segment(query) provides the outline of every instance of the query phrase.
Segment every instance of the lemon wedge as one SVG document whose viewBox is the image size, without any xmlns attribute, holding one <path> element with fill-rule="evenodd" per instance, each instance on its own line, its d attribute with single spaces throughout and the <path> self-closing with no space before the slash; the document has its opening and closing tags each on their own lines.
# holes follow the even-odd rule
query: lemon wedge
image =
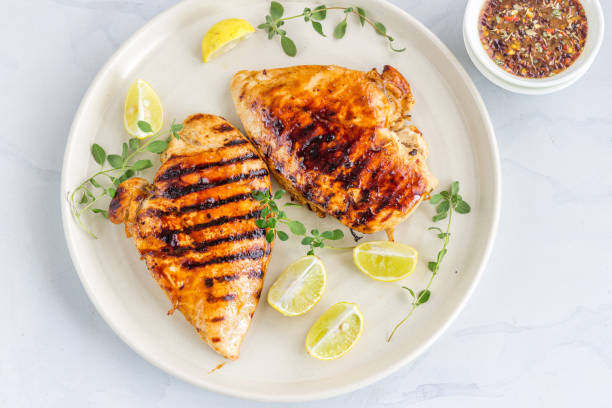
<svg viewBox="0 0 612 408">
<path fill-rule="evenodd" d="M 363 330 L 363 317 L 356 304 L 347 302 L 340 302 L 330 307 L 314 324 L 309 331 L 306 338 L 306 349 L 309 354 L 314 357 L 321 360 L 328 360 L 335 359 L 340 357 L 350 350 L 359 338 Z"/>
<path fill-rule="evenodd" d="M 136 79 L 129 88 L 125 101 L 124 110 L 124 124 L 127 131 L 130 135 L 142 139 L 148 137 L 159 132 L 163 124 L 164 115 L 161 101 L 153 89 L 148 83 L 141 79 Z M 138 125 L 138 121 L 143 121 L 148 122 L 151 126 L 151 132 L 146 132 L 140 129 Z"/>
<path fill-rule="evenodd" d="M 267 299 L 269 304 L 275 309 L 285 316 L 295 316 L 303 314 L 312 308 L 322 296 L 326 283 L 326 272 L 323 264 L 319 258 L 315 256 L 304 256 L 288 266 L 272 285 L 269 290 Z"/>
<path fill-rule="evenodd" d="M 202 53 L 202 58 L 205 63 L 218 56 L 228 51 L 236 45 L 239 41 L 247 38 L 255 29 L 248 21 L 241 19 L 231 18 L 220 21 L 211 27 L 204 36 L 201 43 Z"/>
<path fill-rule="evenodd" d="M 367 275 L 376 280 L 390 282 L 400 280 L 408 276 L 413 272 L 417 262 L 418 256 L 417 250 L 407 245 L 388 241 L 375 241 L 373 242 L 366 242 L 356 246 L 353 251 L 353 256 L 356 266 Z"/>
</svg>

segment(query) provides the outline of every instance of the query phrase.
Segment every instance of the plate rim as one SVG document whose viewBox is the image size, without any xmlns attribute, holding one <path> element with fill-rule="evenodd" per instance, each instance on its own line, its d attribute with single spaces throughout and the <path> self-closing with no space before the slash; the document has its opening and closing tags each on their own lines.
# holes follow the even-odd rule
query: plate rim
<svg viewBox="0 0 612 408">
<path fill-rule="evenodd" d="M 92 288 L 87 284 L 87 280 L 73 244 L 74 237 L 68 225 L 74 220 L 66 204 L 65 192 L 69 191 L 67 184 L 67 158 L 69 149 L 75 136 L 76 123 L 79 123 L 86 107 L 91 103 L 93 93 L 108 70 L 130 45 L 141 37 L 143 33 L 176 10 L 198 2 L 198 0 L 184 0 L 164 10 L 152 18 L 137 30 L 113 53 L 96 74 L 82 98 L 71 125 L 63 156 L 60 189 L 60 200 L 62 223 L 66 242 L 73 265 L 84 289 L 98 313 L 118 337 L 137 354 L 152 365 L 173 376 L 192 385 L 232 397 L 265 402 L 303 402 L 330 398 L 354 391 L 379 381 L 395 372 L 418 357 L 432 345 L 448 328 L 456 319 L 472 296 L 475 289 L 481 279 L 491 254 L 498 229 L 501 210 L 502 184 L 501 166 L 497 141 L 493 125 L 484 101 L 473 81 L 459 61 L 446 45 L 426 26 L 406 11 L 386 0 L 369 0 L 374 6 L 383 5 L 408 20 L 424 33 L 438 48 L 450 62 L 461 78 L 476 103 L 476 107 L 483 119 L 489 143 L 488 153 L 492 156 L 493 172 L 492 180 L 494 193 L 492 211 L 492 221 L 488 229 L 488 239 L 474 277 L 455 309 L 424 343 L 411 352 L 384 369 L 361 380 L 329 390 L 290 395 L 272 395 L 234 389 L 189 376 L 176 369 L 157 360 L 136 343 L 131 341 L 121 328 L 116 326 Z"/>
</svg>

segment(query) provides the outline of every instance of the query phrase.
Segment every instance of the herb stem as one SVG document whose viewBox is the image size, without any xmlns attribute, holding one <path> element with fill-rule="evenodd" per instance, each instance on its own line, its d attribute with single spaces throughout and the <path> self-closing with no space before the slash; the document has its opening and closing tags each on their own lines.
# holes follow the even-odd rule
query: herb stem
<svg viewBox="0 0 612 408">
<path fill-rule="evenodd" d="M 387 342 L 390 342 L 395 333 L 411 316 L 415 310 L 421 303 L 426 293 L 429 293 L 430 288 L 435 277 L 439 269 L 441 259 L 439 257 L 432 272 L 431 276 L 424 290 L 420 292 L 416 299 L 413 299 L 411 307 L 408 313 L 401 321 L 396 324 L 387 339 Z M 448 221 L 446 231 L 444 235 L 443 244 L 442 248 L 440 252 L 445 253 L 448 245 L 450 234 L 450 229 L 453 212 L 453 207 L 452 204 L 449 208 L 448 217 Z"/>
</svg>

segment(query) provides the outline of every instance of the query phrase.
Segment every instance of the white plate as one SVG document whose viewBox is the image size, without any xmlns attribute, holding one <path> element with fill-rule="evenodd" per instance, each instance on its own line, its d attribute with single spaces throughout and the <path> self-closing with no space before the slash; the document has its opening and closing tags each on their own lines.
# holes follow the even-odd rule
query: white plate
<svg viewBox="0 0 612 408">
<path fill-rule="evenodd" d="M 381 0 L 358 2 L 377 20 L 383 21 L 398 44 L 408 48 L 403 54 L 389 51 L 383 38 L 352 20 L 345 39 L 322 38 L 300 19 L 290 21 L 284 26 L 299 48 L 297 58 L 285 57 L 277 40 L 269 41 L 261 31 L 228 53 L 205 65 L 200 60 L 200 39 L 215 21 L 230 17 L 246 18 L 257 25 L 267 13 L 268 2 L 248 0 L 219 2 L 197 0 L 183 2 L 156 17 L 127 41 L 102 69 L 87 92 L 76 115 L 66 147 L 61 186 L 63 223 L 68 247 L 83 285 L 101 315 L 125 342 L 146 359 L 167 372 L 196 385 L 234 396 L 261 400 L 294 401 L 328 397 L 360 388 L 393 372 L 419 355 L 444 331 L 461 310 L 478 281 L 490 252 L 498 222 L 501 195 L 499 161 L 492 125 L 484 105 L 474 85 L 452 54 L 429 30 L 400 9 Z M 426 203 L 395 232 L 398 240 L 415 246 L 420 252 L 419 266 L 412 276 L 397 284 L 373 281 L 353 267 L 351 253 L 320 252 L 328 271 L 328 287 L 321 301 L 305 316 L 285 319 L 262 300 L 241 350 L 240 359 L 209 375 L 209 371 L 222 361 L 196 334 L 179 312 L 167 317 L 169 302 L 148 273 L 133 244 L 124 237 L 123 228 L 96 217 L 86 219 L 101 237 L 95 241 L 79 230 L 71 217 L 65 195 L 97 167 L 88 153 L 93 142 L 115 151 L 126 138 L 122 123 L 123 98 L 134 78 L 145 78 L 156 90 L 165 106 L 167 122 L 198 111 L 219 114 L 240 126 L 229 93 L 231 75 L 241 69 L 261 69 L 299 64 L 334 64 L 364 70 L 389 64 L 398 68 L 412 85 L 416 101 L 412 121 L 423 131 L 431 150 L 430 165 L 442 188 L 459 179 L 463 196 L 472 205 L 473 213 L 456 217 L 448 255 L 432 288 L 432 297 L 387 344 L 386 338 L 393 326 L 409 308 L 409 298 L 400 285 L 422 288 L 429 276 L 425 263 L 438 252 L 440 241 L 425 229 L 432 224 L 433 207 Z M 365 318 L 365 331 L 353 350 L 339 360 L 324 363 L 307 356 L 303 343 L 308 328 L 325 309 L 339 301 L 357 302 Z M 284 267 L 303 252 L 295 240 L 275 245 L 263 294 Z M 302 208 L 290 211 L 311 227 L 341 227 L 337 221 L 329 218 L 322 220 Z M 286 15 L 298 13 L 311 2 L 285 2 Z M 323 27 L 329 35 L 341 15 L 330 11 Z M 381 232 L 367 239 L 385 239 Z"/>
</svg>

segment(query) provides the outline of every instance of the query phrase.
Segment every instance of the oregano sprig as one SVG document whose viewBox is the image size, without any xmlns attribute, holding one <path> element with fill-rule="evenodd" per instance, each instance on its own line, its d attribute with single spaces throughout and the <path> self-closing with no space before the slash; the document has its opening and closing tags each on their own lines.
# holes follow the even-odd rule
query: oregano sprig
<svg viewBox="0 0 612 408">
<path fill-rule="evenodd" d="M 252 193 L 253 197 L 260 202 L 263 206 L 260 216 L 256 221 L 256 225 L 260 228 L 266 228 L 266 240 L 271 243 L 277 237 L 282 241 L 289 240 L 289 235 L 285 231 L 278 228 L 282 225 L 286 225 L 291 233 L 297 236 L 303 236 L 301 244 L 308 247 L 307 255 L 314 255 L 315 248 L 335 248 L 325 244 L 325 241 L 334 241 L 342 239 L 344 235 L 342 231 L 338 229 L 320 232 L 316 229 L 312 229 L 307 235 L 307 228 L 302 222 L 289 218 L 286 213 L 282 208 L 292 206 L 301 206 L 297 203 L 287 202 L 281 206 L 275 201 L 280 199 L 287 193 L 282 189 L 276 191 L 272 196 L 269 190 L 263 191 L 256 191 Z"/>
<path fill-rule="evenodd" d="M 145 152 L 160 154 L 165 151 L 172 137 L 180 139 L 179 133 L 183 128 L 183 124 L 173 122 L 168 131 L 156 134 L 145 141 L 137 138 L 132 138 L 122 144 L 120 154 L 107 154 L 101 146 L 94 143 L 91 147 L 91 153 L 96 163 L 100 166 L 100 170 L 88 177 L 74 189 L 70 196 L 71 211 L 78 225 L 93 238 L 97 238 L 83 222 L 81 218 L 84 213 L 89 212 L 102 215 L 108 219 L 108 210 L 93 207 L 101 199 L 106 196 L 113 198 L 116 193 L 116 189 L 119 184 L 135 175 L 139 172 L 153 166 L 152 160 L 146 159 L 136 160 L 136 156 Z M 143 133 L 152 133 L 152 126 L 147 121 L 138 121 L 137 125 Z M 94 191 L 99 192 L 94 195 Z"/>
<path fill-rule="evenodd" d="M 365 10 L 359 7 L 344 7 L 338 6 L 328 7 L 323 4 L 312 9 L 305 7 L 301 14 L 288 17 L 283 17 L 284 9 L 280 2 L 272 1 L 270 7 L 269 13 L 265 18 L 265 22 L 256 27 L 263 30 L 268 34 L 268 38 L 272 39 L 276 36 L 280 37 L 282 49 L 288 56 L 294 57 L 297 53 L 297 48 L 294 42 L 287 35 L 286 30 L 280 28 L 285 24 L 285 21 L 302 17 L 306 23 L 310 22 L 314 31 L 326 38 L 321 22 L 326 18 L 328 10 L 342 10 L 344 14 L 344 18 L 336 25 L 333 31 L 334 38 L 341 39 L 346 35 L 349 15 L 355 15 L 358 19 L 361 26 L 365 26 L 366 23 L 372 27 L 376 33 L 384 37 L 388 40 L 389 46 L 394 52 L 404 52 L 405 48 L 398 49 L 393 47 L 394 38 L 387 33 L 387 29 L 383 23 L 374 21 L 368 17 Z"/>
<path fill-rule="evenodd" d="M 443 191 L 438 194 L 433 195 L 430 199 L 431 205 L 437 205 L 436 214 L 432 219 L 435 223 L 448 218 L 446 230 L 436 227 L 429 227 L 428 230 L 435 231 L 436 235 L 442 242 L 442 249 L 437 253 L 436 260 L 428 262 L 428 268 L 431 273 L 430 278 L 425 288 L 416 294 L 414 290 L 406 286 L 402 286 L 411 296 L 411 306 L 407 315 L 394 327 L 387 340 L 390 341 L 397 330 L 402 325 L 412 316 L 417 307 L 425 303 L 430 299 L 431 293 L 430 288 L 433 281 L 447 252 L 448 242 L 449 244 L 451 222 L 453 213 L 466 214 L 470 212 L 471 208 L 468 203 L 464 201 L 462 197 L 459 193 L 459 181 L 454 181 L 448 191 Z"/>
</svg>

